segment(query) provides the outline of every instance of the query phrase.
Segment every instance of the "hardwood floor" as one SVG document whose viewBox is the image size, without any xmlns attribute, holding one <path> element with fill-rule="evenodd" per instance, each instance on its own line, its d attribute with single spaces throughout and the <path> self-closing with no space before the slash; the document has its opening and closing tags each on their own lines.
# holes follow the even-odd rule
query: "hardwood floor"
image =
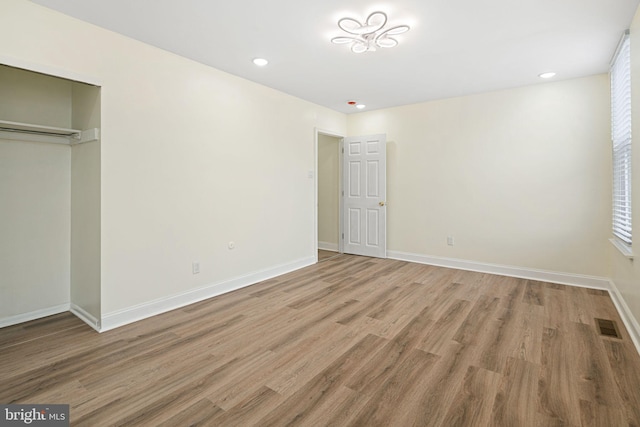
<svg viewBox="0 0 640 427">
<path fill-rule="evenodd" d="M 339 253 L 331 251 L 323 250 L 318 249 L 318 261 L 321 262 L 332 258 L 340 255 Z"/>
<path fill-rule="evenodd" d="M 640 426 L 640 358 L 607 292 L 388 260 L 339 255 L 311 267 L 99 335 L 68 313 L 0 330 L 0 403 L 70 403 L 72 426 L 140 425 L 157 426 L 209 425 L 214 426 L 518 426 Z M 623 339 L 603 337 L 597 331 L 594 318 L 616 320 Z"/>
</svg>

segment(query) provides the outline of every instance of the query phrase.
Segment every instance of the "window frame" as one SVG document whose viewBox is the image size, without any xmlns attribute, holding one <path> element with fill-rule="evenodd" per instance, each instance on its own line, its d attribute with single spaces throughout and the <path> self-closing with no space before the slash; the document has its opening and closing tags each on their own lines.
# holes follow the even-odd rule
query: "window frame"
<svg viewBox="0 0 640 427">
<path fill-rule="evenodd" d="M 612 243 L 626 256 L 632 257 L 632 198 L 631 190 L 632 182 L 632 127 L 631 104 L 631 56 L 629 31 L 627 29 L 621 39 L 611 64 L 610 78 L 611 86 L 611 129 L 612 151 L 612 230 L 613 236 Z"/>
</svg>

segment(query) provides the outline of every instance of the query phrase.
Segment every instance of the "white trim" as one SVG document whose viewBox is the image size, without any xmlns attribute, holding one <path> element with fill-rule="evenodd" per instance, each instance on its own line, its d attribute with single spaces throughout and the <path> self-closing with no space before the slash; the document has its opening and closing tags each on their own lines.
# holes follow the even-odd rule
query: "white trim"
<svg viewBox="0 0 640 427">
<path fill-rule="evenodd" d="M 69 303 L 59 305 L 26 313 L 12 316 L 0 320 L 0 328 L 2 328 L 38 319 L 65 312 L 69 311 L 70 307 Z"/>
<path fill-rule="evenodd" d="M 337 243 L 319 242 L 318 243 L 318 249 L 321 250 L 336 252 L 339 252 L 339 247 Z"/>
<path fill-rule="evenodd" d="M 319 169 L 318 165 L 319 137 L 319 130 L 316 126 L 314 129 L 314 146 L 313 150 L 314 160 L 313 166 L 314 170 L 314 178 L 313 189 L 314 193 L 313 210 L 313 220 L 312 241 L 314 252 L 314 257 L 316 264 L 318 261 L 317 248 L 319 244 L 319 218 L 318 199 L 319 201 L 318 193 L 319 181 L 318 177 Z"/>
<path fill-rule="evenodd" d="M 43 74 L 66 79 L 99 87 L 102 86 L 102 82 L 94 77 L 81 74 L 71 71 L 43 64 L 35 63 L 21 59 L 0 54 L 0 64 L 7 65 L 16 68 L 37 72 Z"/>
<path fill-rule="evenodd" d="M 338 239 L 338 252 L 342 254 L 344 251 L 344 216 L 342 213 L 344 209 L 344 178 L 343 173 L 344 151 L 344 137 L 342 137 L 339 142 L 339 150 L 338 154 L 339 158 L 339 177 L 338 182 L 339 204 L 339 220 L 338 224 L 339 228 Z"/>
<path fill-rule="evenodd" d="M 208 285 L 182 293 L 148 302 L 107 314 L 102 317 L 100 332 L 104 332 L 122 326 L 179 308 L 229 292 L 243 288 L 274 277 L 278 276 L 315 264 L 317 255 L 278 266 L 235 278 L 222 282 Z"/>
<path fill-rule="evenodd" d="M 70 312 L 94 329 L 100 333 L 100 321 L 95 317 L 79 306 L 75 304 L 71 303 L 70 308 Z"/>
<path fill-rule="evenodd" d="M 574 286 L 585 287 L 596 289 L 611 290 L 611 283 L 608 278 L 602 277 L 581 275 L 511 266 L 493 264 L 450 258 L 439 257 L 407 253 L 396 251 L 387 251 L 388 258 L 418 263 L 478 272 L 501 275 Z"/>
<path fill-rule="evenodd" d="M 638 353 L 640 354 L 640 325 L 628 306 L 622 295 L 613 281 L 610 281 L 610 288 L 609 292 L 612 300 L 626 328 L 629 333 Z"/>
<path fill-rule="evenodd" d="M 610 243 L 611 243 L 620 251 L 622 255 L 629 259 L 633 260 L 634 258 L 634 254 L 631 247 L 630 247 L 619 239 L 614 237 L 614 238 L 609 239 Z"/>
</svg>

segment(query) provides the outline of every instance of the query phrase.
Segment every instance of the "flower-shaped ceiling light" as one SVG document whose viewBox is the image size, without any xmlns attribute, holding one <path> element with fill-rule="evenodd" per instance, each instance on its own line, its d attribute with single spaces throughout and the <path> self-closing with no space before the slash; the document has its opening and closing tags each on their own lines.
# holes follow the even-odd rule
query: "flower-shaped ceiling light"
<svg viewBox="0 0 640 427">
<path fill-rule="evenodd" d="M 367 18 L 364 24 L 352 18 L 343 18 L 338 21 L 338 26 L 343 30 L 353 36 L 346 36 L 334 37 L 331 41 L 336 44 L 351 44 L 351 50 L 355 53 L 361 53 L 369 51 L 375 51 L 377 47 L 384 48 L 388 48 L 396 46 L 398 42 L 395 38 L 389 37 L 407 32 L 411 28 L 407 25 L 400 25 L 387 29 L 383 29 L 387 22 L 387 15 L 383 12 L 378 11 L 370 14 Z"/>
</svg>

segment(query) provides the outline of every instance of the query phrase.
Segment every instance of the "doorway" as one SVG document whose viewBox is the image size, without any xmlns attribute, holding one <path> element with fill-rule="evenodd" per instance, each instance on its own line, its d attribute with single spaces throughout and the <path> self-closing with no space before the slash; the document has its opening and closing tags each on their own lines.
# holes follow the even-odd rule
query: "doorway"
<svg viewBox="0 0 640 427">
<path fill-rule="evenodd" d="M 341 252 L 340 237 L 341 230 L 340 223 L 340 182 L 341 168 L 340 153 L 342 137 L 318 132 L 317 137 L 317 247 L 319 259 L 326 259 Z"/>
<path fill-rule="evenodd" d="M 330 258 L 334 255 L 345 253 L 383 258 L 386 257 L 386 135 L 382 134 L 352 137 L 347 137 L 316 130 L 316 231 L 315 246 L 317 251 L 316 260 Z"/>
</svg>

